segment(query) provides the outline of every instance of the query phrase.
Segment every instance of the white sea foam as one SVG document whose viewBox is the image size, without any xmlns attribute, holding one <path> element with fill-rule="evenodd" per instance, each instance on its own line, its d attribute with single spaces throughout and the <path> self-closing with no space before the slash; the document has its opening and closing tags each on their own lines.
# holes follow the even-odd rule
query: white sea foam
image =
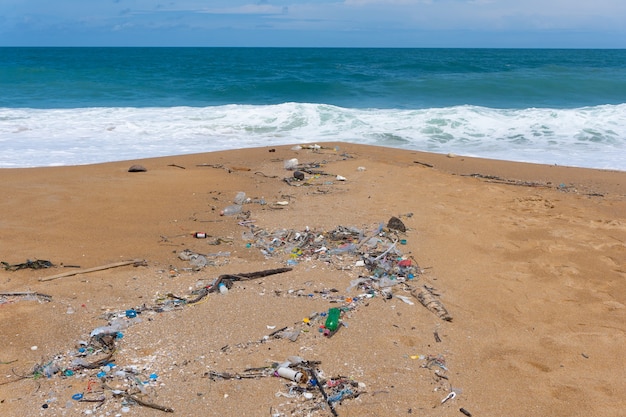
<svg viewBox="0 0 626 417">
<path fill-rule="evenodd" d="M 75 165 L 169 155 L 183 154 L 242 148 L 328 141 L 341 141 L 498 159 L 585 167 L 626 170 L 626 104 L 569 109 L 534 109 L 510 110 L 468 106 L 414 110 L 384 109 L 350 109 L 321 104 L 286 103 L 279 105 L 232 105 L 208 107 L 37 109 L 0 108 L 0 167 L 18 167 Z"/>
</svg>

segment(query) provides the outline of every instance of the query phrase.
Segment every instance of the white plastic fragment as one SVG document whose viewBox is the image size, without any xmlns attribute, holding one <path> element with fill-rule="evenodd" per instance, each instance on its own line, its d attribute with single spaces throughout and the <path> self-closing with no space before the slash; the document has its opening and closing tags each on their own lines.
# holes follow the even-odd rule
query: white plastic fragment
<svg viewBox="0 0 626 417">
<path fill-rule="evenodd" d="M 414 305 L 414 301 L 413 303 L 410 298 L 405 296 L 399 295 L 395 295 L 395 297 L 399 298 L 401 300 L 406 303 L 410 305 Z"/>
<path fill-rule="evenodd" d="M 288 170 L 292 170 L 298 167 L 299 162 L 297 158 L 294 158 L 284 161 L 284 168 Z"/>
</svg>

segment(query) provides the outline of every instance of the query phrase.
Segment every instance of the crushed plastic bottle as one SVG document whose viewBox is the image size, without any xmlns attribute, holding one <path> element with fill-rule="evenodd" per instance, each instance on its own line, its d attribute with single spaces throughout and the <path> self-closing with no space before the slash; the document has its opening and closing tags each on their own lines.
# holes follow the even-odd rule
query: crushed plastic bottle
<svg viewBox="0 0 626 417">
<path fill-rule="evenodd" d="M 54 374 L 60 371 L 60 368 L 53 362 L 51 362 L 43 367 L 42 372 L 47 378 L 51 378 Z"/>
<path fill-rule="evenodd" d="M 358 246 L 353 243 L 347 243 L 335 248 L 328 251 L 332 254 L 350 253 L 356 251 Z"/>
<path fill-rule="evenodd" d="M 127 329 L 130 325 L 143 321 L 138 317 L 133 317 L 135 318 L 127 319 L 121 318 L 110 321 L 112 322 L 107 326 L 102 326 L 95 329 L 90 333 L 90 337 L 94 337 L 108 335 L 117 335 L 118 338 L 121 338 L 121 331 Z"/>
<path fill-rule="evenodd" d="M 228 216 L 235 215 L 241 212 L 242 210 L 242 205 L 238 204 L 236 204 L 225 207 L 220 213 L 221 216 Z"/>
<path fill-rule="evenodd" d="M 241 205 L 245 203 L 246 201 L 246 193 L 242 191 L 241 191 L 237 193 L 233 201 L 236 205 Z"/>
<path fill-rule="evenodd" d="M 284 161 L 284 169 L 289 170 L 293 170 L 297 168 L 299 163 L 298 159 L 294 158 L 292 159 L 291 159 Z"/>
</svg>

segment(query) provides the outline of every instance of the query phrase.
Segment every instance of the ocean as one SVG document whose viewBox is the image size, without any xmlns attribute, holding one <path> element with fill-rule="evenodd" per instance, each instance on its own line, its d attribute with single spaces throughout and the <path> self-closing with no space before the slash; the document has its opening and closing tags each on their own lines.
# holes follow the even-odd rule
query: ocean
<svg viewBox="0 0 626 417">
<path fill-rule="evenodd" d="M 626 50 L 480 49 L 258 48 L 0 48 L 0 168 L 76 165 L 241 148 L 338 141 L 495 159 L 626 171 Z"/>
</svg>

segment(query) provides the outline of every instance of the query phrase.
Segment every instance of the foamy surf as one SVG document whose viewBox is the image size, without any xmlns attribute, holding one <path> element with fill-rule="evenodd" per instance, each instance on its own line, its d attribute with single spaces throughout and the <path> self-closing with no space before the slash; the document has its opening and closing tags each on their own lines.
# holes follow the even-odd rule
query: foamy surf
<svg viewBox="0 0 626 417">
<path fill-rule="evenodd" d="M 67 109 L 0 108 L 0 168 L 74 165 L 252 147 L 328 141 L 341 141 L 441 153 L 447 153 L 505 160 L 606 169 L 626 170 L 626 104 L 595 106 L 571 109 L 534 108 L 522 109 L 499 109 L 475 106 L 462 106 L 420 109 L 353 109 L 324 104 L 286 103 L 275 105 L 227 105 L 203 107 L 102 107 Z"/>
</svg>

